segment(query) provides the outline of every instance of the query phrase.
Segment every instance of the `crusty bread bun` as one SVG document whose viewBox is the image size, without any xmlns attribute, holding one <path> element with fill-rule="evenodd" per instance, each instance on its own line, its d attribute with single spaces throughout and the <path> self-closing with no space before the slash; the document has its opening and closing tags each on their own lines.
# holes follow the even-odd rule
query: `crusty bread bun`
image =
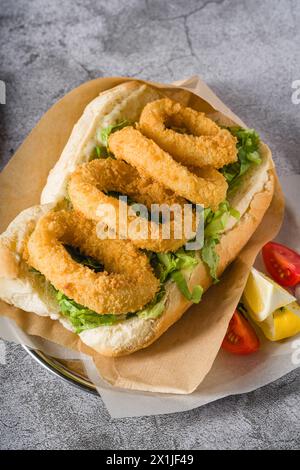
<svg viewBox="0 0 300 470">
<path fill-rule="evenodd" d="M 147 102 L 157 99 L 162 96 L 157 90 L 135 82 L 127 82 L 103 93 L 89 104 L 74 129 L 59 160 L 51 172 L 41 197 L 42 205 L 29 208 L 20 214 L 0 237 L 0 298 L 13 305 L 27 311 L 57 319 L 68 329 L 74 329 L 66 317 L 61 314 L 53 291 L 44 277 L 32 271 L 24 260 L 27 241 L 39 218 L 59 204 L 67 194 L 67 184 L 69 175 L 75 170 L 76 166 L 88 160 L 96 143 L 95 136 L 100 128 L 115 124 L 125 119 L 129 121 L 137 121 L 143 108 Z M 260 223 L 271 202 L 274 190 L 274 174 L 270 149 L 261 142 L 260 151 L 262 159 L 261 165 L 252 167 L 243 177 L 243 182 L 230 201 L 231 206 L 237 209 L 241 215 L 239 220 L 230 218 L 217 249 L 220 259 L 218 270 L 218 277 L 238 255 Z M 83 342 L 101 354 L 108 356 L 118 356 L 128 354 L 150 345 L 181 317 L 191 304 L 184 298 L 175 284 L 170 281 L 166 286 L 165 309 L 163 313 L 158 319 L 146 319 L 134 317 L 111 326 L 103 326 L 83 331 L 79 335 Z M 189 288 L 199 284 L 207 291 L 212 282 L 206 266 L 200 261 L 187 279 Z M 233 124 L 218 112 L 209 116 L 223 125 Z"/>
<path fill-rule="evenodd" d="M 27 240 L 34 229 L 38 220 L 46 213 L 53 208 L 52 204 L 41 206 L 35 206 L 21 212 L 10 224 L 4 233 L 0 235 L 0 298 L 9 303 L 25 311 L 32 312 L 42 316 L 49 316 L 54 319 L 60 318 L 59 308 L 50 285 L 43 276 L 37 275 L 24 260 L 24 256 L 26 248 Z"/>
<path fill-rule="evenodd" d="M 89 161 L 91 154 L 97 142 L 97 136 L 100 140 L 99 129 L 104 128 L 126 120 L 130 122 L 138 121 L 142 110 L 147 103 L 159 99 L 162 95 L 155 89 L 134 81 L 130 82 L 126 82 L 107 91 L 102 93 L 88 104 L 81 117 L 76 124 L 73 129 L 69 139 L 60 157 L 53 169 L 50 171 L 47 182 L 41 194 L 41 204 L 56 203 L 66 196 L 68 176 L 75 170 L 77 166 L 85 162 Z"/>
</svg>

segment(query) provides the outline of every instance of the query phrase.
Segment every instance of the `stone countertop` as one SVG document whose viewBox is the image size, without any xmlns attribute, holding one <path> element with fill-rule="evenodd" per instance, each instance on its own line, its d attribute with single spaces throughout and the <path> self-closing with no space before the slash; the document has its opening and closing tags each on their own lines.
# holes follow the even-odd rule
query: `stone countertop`
<svg viewBox="0 0 300 470">
<path fill-rule="evenodd" d="M 6 82 L 6 105 L 0 105 L 0 166 L 4 165 L 46 110 L 69 90 L 90 79 L 100 76 L 124 75 L 167 82 L 198 74 L 208 83 L 226 104 L 250 126 L 255 127 L 272 149 L 279 174 L 286 175 L 300 172 L 299 144 L 300 138 L 300 106 L 292 103 L 292 82 L 300 79 L 300 2 L 296 0 L 250 0 L 197 1 L 129 0 L 54 0 L 47 2 L 40 0 L 1 0 L 0 27 L 0 79 Z M 111 419 L 100 398 L 92 396 L 74 388 L 48 373 L 30 358 L 21 347 L 0 341 L 1 410 L 0 415 L 0 449 L 207 449 L 296 449 L 300 442 L 300 398 L 299 394 L 300 376 L 299 369 L 265 387 L 247 394 L 227 398 L 188 412 L 142 418 Z"/>
</svg>

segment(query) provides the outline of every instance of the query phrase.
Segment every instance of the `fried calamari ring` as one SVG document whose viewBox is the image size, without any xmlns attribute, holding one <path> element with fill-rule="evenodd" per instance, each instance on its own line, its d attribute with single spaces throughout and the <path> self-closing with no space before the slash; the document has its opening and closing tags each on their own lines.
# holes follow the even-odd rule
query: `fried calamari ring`
<svg viewBox="0 0 300 470">
<path fill-rule="evenodd" d="M 118 198 L 109 195 L 110 191 L 127 195 L 136 203 L 144 204 L 151 211 L 151 204 L 165 205 L 165 209 L 174 205 L 182 207 L 187 201 L 177 196 L 173 192 L 148 176 L 141 176 L 135 168 L 121 160 L 114 160 L 109 158 L 104 160 L 94 160 L 77 168 L 70 178 L 68 188 L 68 193 L 74 208 L 89 219 L 107 224 L 120 238 L 130 238 L 133 244 L 138 247 L 158 252 L 174 251 L 186 243 L 187 239 L 182 236 L 176 237 L 175 218 L 170 221 L 170 233 L 166 231 L 167 227 L 162 224 L 149 221 L 145 218 L 138 216 L 128 207 L 123 207 L 127 219 L 121 219 L 125 224 L 120 224 L 120 202 Z M 133 221 L 137 230 L 126 231 L 129 226 L 133 227 Z M 193 220 L 192 230 L 195 230 L 195 220 Z M 182 217 L 179 223 L 183 223 Z M 106 207 L 110 210 L 105 211 Z"/>
<path fill-rule="evenodd" d="M 43 274 L 55 287 L 80 304 L 100 314 L 123 314 L 137 311 L 152 300 L 159 287 L 159 281 L 154 275 L 147 256 L 139 251 L 129 242 L 122 240 L 101 240 L 97 237 L 95 223 L 84 218 L 74 211 L 62 211 L 51 212 L 40 219 L 28 242 L 28 263 Z M 76 262 L 67 251 L 63 245 L 67 244 L 79 248 L 82 253 L 93 257 L 102 263 L 106 271 L 97 273 L 87 267 Z"/>
<path fill-rule="evenodd" d="M 143 110 L 140 119 L 140 128 L 143 134 L 157 143 L 162 149 L 171 154 L 175 160 L 188 166 L 192 165 L 197 167 L 210 166 L 216 168 L 220 168 L 237 160 L 236 140 L 228 130 L 222 129 L 212 120 L 206 117 L 204 113 L 198 112 L 191 108 L 182 106 L 182 105 L 168 98 L 164 98 L 147 104 Z M 176 132 L 175 128 L 184 129 L 185 133 Z"/>
<path fill-rule="evenodd" d="M 209 179 L 205 179 L 192 173 L 185 167 L 173 159 L 170 154 L 161 149 L 154 141 L 147 138 L 139 131 L 129 126 L 112 134 L 109 138 L 109 147 L 117 159 L 125 160 L 131 165 L 137 168 L 139 172 L 153 178 L 179 195 L 194 203 L 202 204 L 206 207 L 217 208 L 219 203 L 223 201 L 226 197 L 227 185 L 225 178 L 216 170 L 211 167 Z"/>
</svg>

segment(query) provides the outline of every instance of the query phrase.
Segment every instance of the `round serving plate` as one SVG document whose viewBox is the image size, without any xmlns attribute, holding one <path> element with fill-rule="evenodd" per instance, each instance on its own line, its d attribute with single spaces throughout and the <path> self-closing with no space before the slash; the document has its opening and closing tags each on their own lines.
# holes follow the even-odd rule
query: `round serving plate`
<svg viewBox="0 0 300 470">
<path fill-rule="evenodd" d="M 95 386 L 89 379 L 85 374 L 80 361 L 63 360 L 51 357 L 42 352 L 38 350 L 33 350 L 24 345 L 22 345 L 26 352 L 37 362 L 41 365 L 47 370 L 56 376 L 68 383 L 87 392 L 94 394 L 98 393 Z"/>
</svg>

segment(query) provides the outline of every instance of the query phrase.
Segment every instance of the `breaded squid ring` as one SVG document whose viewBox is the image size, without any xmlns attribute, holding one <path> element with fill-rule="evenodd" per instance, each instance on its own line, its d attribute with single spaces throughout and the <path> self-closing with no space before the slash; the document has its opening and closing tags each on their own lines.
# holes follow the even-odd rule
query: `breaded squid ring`
<svg viewBox="0 0 300 470">
<path fill-rule="evenodd" d="M 144 135 L 153 140 L 164 150 L 172 155 L 175 160 L 187 166 L 193 165 L 198 167 L 209 166 L 216 168 L 220 168 L 237 160 L 236 138 L 226 129 L 221 129 L 217 124 L 202 113 L 191 108 L 182 106 L 181 104 L 168 98 L 164 98 L 147 104 L 144 108 L 141 115 L 139 124 L 141 130 Z M 183 128 L 186 132 L 182 134 L 171 128 Z"/>
<path fill-rule="evenodd" d="M 125 194 L 137 203 L 143 204 L 150 210 L 152 204 L 164 204 L 169 207 L 174 204 L 182 206 L 187 201 L 177 196 L 171 191 L 149 177 L 141 176 L 135 168 L 121 160 L 114 160 L 109 158 L 104 160 L 94 160 L 81 166 L 71 175 L 68 186 L 68 193 L 74 208 L 89 219 L 99 222 L 104 222 L 110 227 L 114 229 L 119 238 L 123 227 L 119 227 L 119 214 L 120 208 L 119 199 L 109 195 L 110 191 Z M 126 233 L 126 238 L 130 238 L 133 244 L 138 247 L 158 252 L 174 251 L 186 243 L 186 238 L 175 238 L 174 233 L 175 228 L 172 220 L 170 226 L 170 237 L 164 238 L 162 225 L 130 213 L 129 208 L 126 207 L 126 228 L 133 221 L 140 222 L 135 225 L 145 227 L 145 232 L 138 232 Z M 100 205 L 107 205 L 115 210 L 104 215 L 99 209 Z M 156 239 L 150 235 L 156 233 Z"/>
<path fill-rule="evenodd" d="M 187 168 L 177 162 L 166 152 L 159 147 L 154 141 L 147 138 L 139 131 L 129 126 L 112 134 L 109 138 L 109 147 L 117 159 L 124 160 L 136 168 L 142 174 L 148 175 L 173 191 L 177 194 L 194 203 L 202 204 L 206 207 L 217 208 L 219 203 L 225 199 L 228 186 L 224 177 L 216 170 L 211 168 L 209 172 L 210 177 L 205 179 L 194 174 Z"/>
<path fill-rule="evenodd" d="M 61 210 L 56 212 L 51 212 L 40 219 L 28 242 L 28 263 L 43 274 L 56 288 L 80 304 L 100 314 L 123 314 L 137 311 L 152 300 L 159 287 L 159 281 L 155 276 L 146 255 L 139 251 L 129 242 L 122 240 L 101 240 L 97 237 L 95 223 L 82 217 L 78 212 Z M 64 244 L 71 245 L 80 249 L 82 253 L 93 257 L 103 264 L 106 271 L 97 273 L 87 267 L 76 262 L 66 250 Z"/>
</svg>

